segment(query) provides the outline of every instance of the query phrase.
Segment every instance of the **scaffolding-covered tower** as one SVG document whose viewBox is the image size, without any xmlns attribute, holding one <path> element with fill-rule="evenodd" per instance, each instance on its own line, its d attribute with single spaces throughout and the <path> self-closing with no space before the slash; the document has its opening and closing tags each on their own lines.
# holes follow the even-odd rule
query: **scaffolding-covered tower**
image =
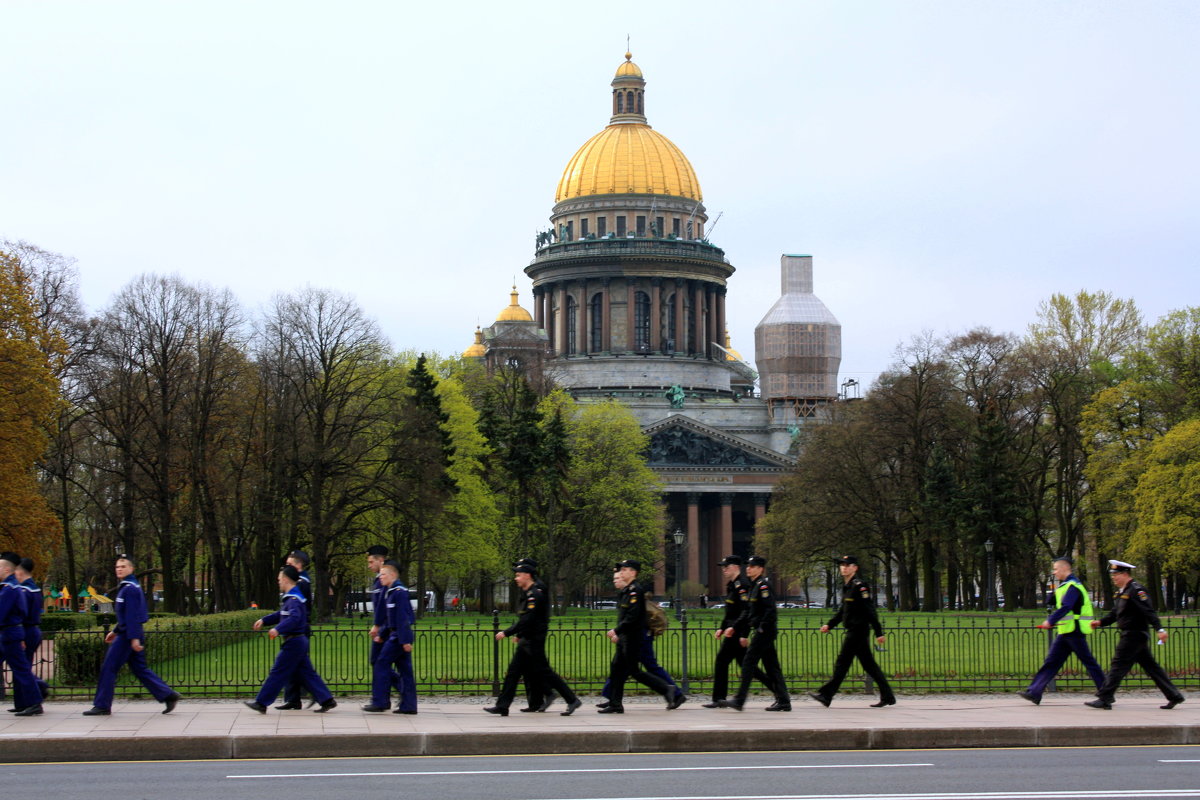
<svg viewBox="0 0 1200 800">
<path fill-rule="evenodd" d="M 789 436 L 806 420 L 817 416 L 821 407 L 837 399 L 838 373 L 841 357 L 841 325 L 820 299 L 813 293 L 813 268 L 811 255 L 781 255 L 781 296 L 755 328 L 756 363 L 760 377 L 761 392 L 768 405 L 771 428 L 781 436 Z"/>
</svg>

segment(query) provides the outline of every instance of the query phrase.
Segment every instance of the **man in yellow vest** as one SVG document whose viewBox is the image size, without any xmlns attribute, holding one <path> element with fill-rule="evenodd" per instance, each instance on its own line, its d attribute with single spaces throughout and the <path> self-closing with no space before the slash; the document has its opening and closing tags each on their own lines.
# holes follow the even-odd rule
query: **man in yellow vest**
<svg viewBox="0 0 1200 800">
<path fill-rule="evenodd" d="M 1035 704 L 1040 704 L 1045 687 L 1053 680 L 1072 652 L 1078 657 L 1098 689 L 1104 684 L 1105 674 L 1090 650 L 1087 639 L 1092 632 L 1092 621 L 1095 617 L 1091 600 L 1084 586 L 1073 573 L 1073 560 L 1064 554 L 1053 561 L 1052 570 L 1055 580 L 1055 609 L 1045 622 L 1036 627 L 1046 629 L 1054 628 L 1057 633 L 1043 665 L 1026 690 L 1018 692 L 1019 696 Z"/>
</svg>

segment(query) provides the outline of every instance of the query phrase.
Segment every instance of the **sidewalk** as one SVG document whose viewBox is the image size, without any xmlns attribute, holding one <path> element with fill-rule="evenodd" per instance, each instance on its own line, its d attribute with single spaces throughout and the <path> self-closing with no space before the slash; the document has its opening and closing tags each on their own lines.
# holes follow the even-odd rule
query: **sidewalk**
<svg viewBox="0 0 1200 800">
<path fill-rule="evenodd" d="M 571 718 L 560 717 L 561 701 L 545 713 L 518 713 L 516 704 L 507 719 L 484 713 L 482 699 L 422 698 L 419 715 L 365 714 L 358 707 L 367 698 L 339 698 L 339 707 L 324 715 L 303 711 L 257 713 L 234 701 L 182 701 L 171 715 L 162 715 L 160 703 L 118 700 L 109 717 L 82 717 L 89 703 L 48 701 L 44 715 L 25 719 L 0 713 L 0 762 L 510 754 L 531 753 L 669 752 L 1113 745 L 1200 744 L 1200 696 L 1170 711 L 1159 710 L 1162 698 L 1156 693 L 1120 693 L 1113 711 L 1084 707 L 1087 694 L 1048 695 L 1037 708 L 1012 694 L 900 696 L 897 706 L 880 709 L 866 707 L 874 699 L 864 695 L 839 695 L 828 709 L 805 697 L 795 697 L 793 713 L 764 713 L 768 698 L 753 698 L 744 712 L 702 709 L 700 696 L 669 713 L 657 699 L 627 698 L 624 715 L 597 715 L 592 697 Z"/>
</svg>

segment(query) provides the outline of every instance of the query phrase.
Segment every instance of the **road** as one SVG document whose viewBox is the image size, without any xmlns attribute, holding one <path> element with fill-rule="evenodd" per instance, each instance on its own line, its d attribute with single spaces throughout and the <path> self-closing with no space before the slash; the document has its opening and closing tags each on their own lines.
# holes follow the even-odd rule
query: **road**
<svg viewBox="0 0 1200 800">
<path fill-rule="evenodd" d="M 290 800 L 383 797 L 393 800 L 804 800 L 1046 800 L 1110 798 L 1200 798 L 1200 746 L 1165 747 L 924 750 L 473 757 L 439 757 L 170 762 L 30 764 L 0 766 L 0 783 L 11 797 L 218 798 L 222 800 L 280 797 Z"/>
</svg>

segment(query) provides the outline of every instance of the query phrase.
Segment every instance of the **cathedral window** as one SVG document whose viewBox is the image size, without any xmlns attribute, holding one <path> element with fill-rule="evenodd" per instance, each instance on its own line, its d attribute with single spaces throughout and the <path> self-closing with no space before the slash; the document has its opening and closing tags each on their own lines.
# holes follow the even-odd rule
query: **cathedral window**
<svg viewBox="0 0 1200 800">
<path fill-rule="evenodd" d="M 589 220 L 586 218 L 582 218 L 580 221 L 580 237 L 586 239 L 589 233 Z"/>
<path fill-rule="evenodd" d="M 573 221 L 568 221 L 566 224 L 566 241 L 570 242 L 574 240 Z"/>
<path fill-rule="evenodd" d="M 603 296 L 599 292 L 591 297 L 589 314 L 591 346 L 589 352 L 600 352 L 608 349 L 603 342 Z"/>
<path fill-rule="evenodd" d="M 626 218 L 623 214 L 616 217 L 616 235 L 620 238 L 624 238 L 626 235 Z"/>
<path fill-rule="evenodd" d="M 643 112 L 643 97 L 641 93 L 637 93 L 637 113 L 641 114 L 645 112 Z"/>
<path fill-rule="evenodd" d="M 635 327 L 635 347 L 638 352 L 647 352 L 650 348 L 650 300 L 648 294 L 639 291 L 635 293 L 634 323 Z"/>
<path fill-rule="evenodd" d="M 681 220 L 677 217 L 672 219 L 672 232 L 677 239 L 680 235 L 681 231 Z"/>
<path fill-rule="evenodd" d="M 596 221 L 597 229 L 597 236 L 604 237 L 607 233 L 607 216 L 599 216 Z"/>
<path fill-rule="evenodd" d="M 623 113 L 624 101 L 624 94 L 618 91 L 617 96 L 617 106 L 616 113 Z"/>
<path fill-rule="evenodd" d="M 644 238 L 646 234 L 646 218 L 643 214 L 636 216 L 636 235 L 640 238 Z"/>
<path fill-rule="evenodd" d="M 578 304 L 573 296 L 567 296 L 566 323 L 566 353 L 572 355 L 577 353 Z"/>
</svg>

